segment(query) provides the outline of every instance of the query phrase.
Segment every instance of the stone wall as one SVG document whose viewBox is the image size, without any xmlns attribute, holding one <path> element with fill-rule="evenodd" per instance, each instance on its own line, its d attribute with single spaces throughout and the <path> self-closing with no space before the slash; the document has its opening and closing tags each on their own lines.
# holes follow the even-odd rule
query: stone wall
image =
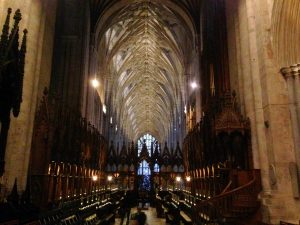
<svg viewBox="0 0 300 225">
<path fill-rule="evenodd" d="M 21 193 L 25 188 L 26 184 L 31 144 L 34 117 L 37 103 L 42 93 L 43 88 L 49 85 L 51 70 L 55 18 L 56 6 L 56 0 L 47 1 L 39 0 L 28 0 L 24 1 L 16 0 L 0 0 L 0 24 L 1 30 L 6 16 L 7 8 L 12 8 L 13 12 L 20 8 L 22 15 L 22 19 L 20 23 L 20 29 L 28 29 L 27 53 L 26 55 L 23 98 L 20 114 L 18 118 L 12 118 L 8 139 L 5 159 L 6 163 L 4 176 L 0 180 L 1 184 L 5 186 L 5 190 L 1 189 L 0 197 L 6 196 L 11 189 L 16 177 L 18 182 L 18 189 Z"/>
<path fill-rule="evenodd" d="M 252 143 L 254 163 L 255 168 L 261 169 L 263 189 L 261 196 L 264 222 L 276 224 L 281 220 L 298 223 L 300 218 L 300 201 L 293 196 L 292 186 L 295 182 L 292 177 L 289 171 L 289 164 L 295 162 L 295 153 L 291 125 L 292 125 L 290 116 L 288 94 L 285 81 L 280 73 L 280 67 L 274 58 L 271 33 L 272 15 L 272 7 L 273 1 L 249 0 L 227 0 L 226 3 L 230 68 L 231 81 L 232 89 L 237 91 L 243 114 L 251 119 Z"/>
</svg>

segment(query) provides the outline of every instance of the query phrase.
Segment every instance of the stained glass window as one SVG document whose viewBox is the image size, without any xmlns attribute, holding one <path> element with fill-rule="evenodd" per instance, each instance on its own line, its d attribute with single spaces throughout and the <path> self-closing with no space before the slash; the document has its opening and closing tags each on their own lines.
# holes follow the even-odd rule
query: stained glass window
<svg viewBox="0 0 300 225">
<path fill-rule="evenodd" d="M 159 166 L 156 162 L 154 165 L 154 172 L 158 173 L 160 170 Z"/>
<path fill-rule="evenodd" d="M 144 135 L 138 139 L 138 156 L 140 156 L 140 152 L 141 152 L 144 141 L 145 141 L 147 147 L 148 153 L 149 151 L 149 156 L 151 156 L 151 143 L 153 143 L 153 149 L 155 149 L 156 143 L 157 142 L 155 138 L 156 137 L 154 137 L 150 134 L 146 134 Z"/>
<path fill-rule="evenodd" d="M 140 163 L 138 171 L 138 175 L 151 175 L 151 172 L 149 167 L 149 163 L 145 160 L 144 160 Z"/>
</svg>

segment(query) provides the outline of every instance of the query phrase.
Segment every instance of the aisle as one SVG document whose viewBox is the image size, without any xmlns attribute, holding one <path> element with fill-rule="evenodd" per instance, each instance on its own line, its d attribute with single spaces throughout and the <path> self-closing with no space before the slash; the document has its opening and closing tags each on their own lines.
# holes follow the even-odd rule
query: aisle
<svg viewBox="0 0 300 225">
<path fill-rule="evenodd" d="M 147 216 L 147 225 L 166 225 L 165 219 L 161 218 L 157 218 L 156 213 L 156 212 L 155 208 L 151 208 L 151 207 L 147 210 L 142 210 Z M 137 208 L 132 208 L 131 210 L 131 214 L 133 214 L 137 212 Z M 115 225 L 120 225 L 120 219 L 116 219 Z"/>
</svg>

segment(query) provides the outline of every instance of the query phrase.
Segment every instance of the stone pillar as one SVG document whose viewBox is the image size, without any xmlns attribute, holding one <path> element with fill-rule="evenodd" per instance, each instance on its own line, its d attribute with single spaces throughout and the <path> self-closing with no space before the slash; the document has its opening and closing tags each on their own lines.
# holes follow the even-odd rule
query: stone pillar
<svg viewBox="0 0 300 225">
<path fill-rule="evenodd" d="M 292 123 L 293 137 L 294 144 L 295 148 L 295 159 L 297 166 L 298 175 L 298 179 L 299 181 L 300 169 L 300 132 L 299 127 L 300 129 L 300 97 L 299 82 L 300 68 L 300 64 L 296 64 L 298 65 L 293 65 L 289 67 L 285 67 L 280 70 L 286 81 L 287 85 L 289 100 L 290 104 L 289 105 Z"/>
<path fill-rule="evenodd" d="M 2 28 L 8 6 L 14 10 L 20 9 L 22 14 L 22 19 L 20 23 L 20 32 L 25 28 L 28 29 L 27 50 L 25 64 L 25 71 L 23 89 L 23 100 L 20 114 L 18 118 L 12 118 L 8 136 L 5 159 L 6 163 L 5 168 L 5 173 L 0 180 L 0 184 L 4 186 L 0 194 L 0 199 L 6 197 L 10 192 L 13 187 L 15 179 L 17 179 L 18 191 L 20 194 L 26 189 L 27 173 L 29 169 L 29 162 L 33 127 L 35 111 L 39 96 L 44 88 L 47 85 L 50 78 L 50 70 L 52 62 L 52 51 L 54 35 L 53 27 L 55 23 L 56 4 L 56 0 L 52 1 L 32 0 L 25 1 L 15 0 L 0 0 L 0 27 Z"/>
</svg>

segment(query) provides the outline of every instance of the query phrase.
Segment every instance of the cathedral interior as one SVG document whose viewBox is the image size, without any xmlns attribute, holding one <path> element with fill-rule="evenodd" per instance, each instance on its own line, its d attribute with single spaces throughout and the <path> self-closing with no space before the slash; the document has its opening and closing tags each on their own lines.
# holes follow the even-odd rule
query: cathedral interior
<svg viewBox="0 0 300 225">
<path fill-rule="evenodd" d="M 131 224 L 210 225 L 295 225 L 300 223 L 300 0 L 0 0 L 0 225 L 127 225 Z"/>
</svg>

